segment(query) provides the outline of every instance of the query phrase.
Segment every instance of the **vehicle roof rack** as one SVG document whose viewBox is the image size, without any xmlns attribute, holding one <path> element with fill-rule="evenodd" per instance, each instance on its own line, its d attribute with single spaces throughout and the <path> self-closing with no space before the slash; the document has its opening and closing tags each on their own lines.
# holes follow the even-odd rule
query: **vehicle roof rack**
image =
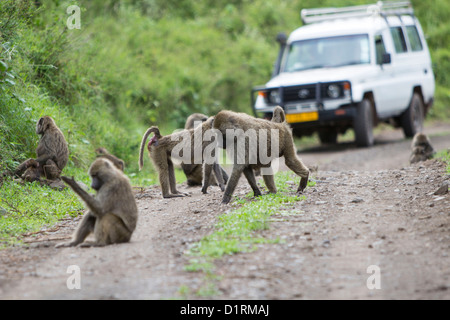
<svg viewBox="0 0 450 320">
<path fill-rule="evenodd" d="M 401 15 L 409 15 L 414 16 L 414 11 L 410 1 L 378 1 L 377 3 L 368 5 L 348 6 L 349 7 L 335 8 L 334 7 L 328 8 L 301 9 L 301 17 L 303 24 L 308 24 L 325 21 L 339 19 L 361 17 L 374 16 L 378 15 L 384 17 L 392 15 L 400 16 Z"/>
</svg>

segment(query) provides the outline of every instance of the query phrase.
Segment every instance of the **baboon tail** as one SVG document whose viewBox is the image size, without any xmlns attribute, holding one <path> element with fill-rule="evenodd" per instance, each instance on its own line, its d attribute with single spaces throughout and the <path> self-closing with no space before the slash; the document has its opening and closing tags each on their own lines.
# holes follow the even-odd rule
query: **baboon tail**
<svg viewBox="0 0 450 320">
<path fill-rule="evenodd" d="M 153 126 L 148 129 L 147 130 L 143 136 L 140 147 L 139 158 L 139 170 L 141 170 L 143 166 L 143 157 L 144 149 L 148 136 L 152 133 L 154 133 L 157 138 L 159 138 L 161 137 L 160 132 L 158 127 L 154 126 Z"/>
</svg>

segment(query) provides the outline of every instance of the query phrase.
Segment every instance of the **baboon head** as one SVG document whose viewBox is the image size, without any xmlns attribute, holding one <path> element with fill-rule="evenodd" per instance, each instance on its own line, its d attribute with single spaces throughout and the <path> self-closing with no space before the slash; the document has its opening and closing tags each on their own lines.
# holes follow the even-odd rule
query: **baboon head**
<svg viewBox="0 0 450 320">
<path fill-rule="evenodd" d="M 116 176 L 116 168 L 112 162 L 104 158 L 99 158 L 94 161 L 90 167 L 88 172 L 91 177 L 92 181 L 91 187 L 97 191 L 106 183 L 111 180 Z"/>
<path fill-rule="evenodd" d="M 39 119 L 36 125 L 36 133 L 41 135 L 45 133 L 49 128 L 56 126 L 56 125 L 53 119 L 49 116 L 44 116 Z"/>
</svg>

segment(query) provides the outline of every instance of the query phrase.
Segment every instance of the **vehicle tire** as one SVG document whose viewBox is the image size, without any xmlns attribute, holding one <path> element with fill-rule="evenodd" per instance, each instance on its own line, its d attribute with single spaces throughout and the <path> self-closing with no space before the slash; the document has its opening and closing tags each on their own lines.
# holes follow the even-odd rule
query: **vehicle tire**
<svg viewBox="0 0 450 320">
<path fill-rule="evenodd" d="M 318 132 L 318 134 L 321 144 L 336 144 L 337 142 L 337 138 L 338 134 L 336 129 L 332 128 L 326 128 L 324 129 L 320 129 Z"/>
<path fill-rule="evenodd" d="M 373 129 L 374 117 L 370 100 L 365 99 L 358 104 L 353 124 L 356 145 L 359 147 L 368 147 L 373 145 L 374 143 Z"/>
<path fill-rule="evenodd" d="M 417 93 L 414 93 L 412 98 L 410 104 L 406 110 L 400 117 L 400 123 L 406 137 L 413 137 L 417 133 L 423 131 L 424 112 L 424 108 L 421 96 Z"/>
</svg>

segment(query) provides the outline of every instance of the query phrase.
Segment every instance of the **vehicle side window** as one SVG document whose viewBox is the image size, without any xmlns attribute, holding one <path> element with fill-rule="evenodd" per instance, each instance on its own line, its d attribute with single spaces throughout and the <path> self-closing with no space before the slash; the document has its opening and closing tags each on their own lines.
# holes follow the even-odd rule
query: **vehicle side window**
<svg viewBox="0 0 450 320">
<path fill-rule="evenodd" d="M 416 26 L 407 26 L 406 29 L 407 34 L 410 44 L 412 52 L 413 51 L 421 51 L 423 48 Z"/>
<path fill-rule="evenodd" d="M 376 63 L 378 64 L 382 64 L 383 60 L 383 56 L 386 52 L 386 51 L 382 36 L 380 35 L 376 35 L 375 38 L 376 57 Z"/>
<path fill-rule="evenodd" d="M 396 52 L 398 53 L 402 53 L 407 51 L 407 48 L 405 38 L 401 27 L 393 27 L 391 28 L 390 29 L 391 33 L 394 43 Z"/>
</svg>

